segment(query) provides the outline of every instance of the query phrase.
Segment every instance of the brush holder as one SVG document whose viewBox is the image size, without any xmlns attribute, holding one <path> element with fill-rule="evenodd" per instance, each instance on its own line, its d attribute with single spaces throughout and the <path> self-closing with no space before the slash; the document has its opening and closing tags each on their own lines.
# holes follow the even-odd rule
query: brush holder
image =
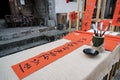
<svg viewBox="0 0 120 80">
<path fill-rule="evenodd" d="M 93 35 L 92 42 L 92 47 L 98 51 L 101 52 L 104 50 L 103 43 L 104 45 L 104 37 L 94 36 Z"/>
</svg>

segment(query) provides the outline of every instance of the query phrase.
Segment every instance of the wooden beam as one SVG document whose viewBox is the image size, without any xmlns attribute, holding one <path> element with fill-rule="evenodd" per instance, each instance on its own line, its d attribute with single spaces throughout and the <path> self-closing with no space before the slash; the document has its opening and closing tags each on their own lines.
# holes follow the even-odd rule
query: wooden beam
<svg viewBox="0 0 120 80">
<path fill-rule="evenodd" d="M 83 20 L 84 14 L 85 4 L 85 0 L 82 0 L 82 11 L 81 15 L 82 13 L 81 23 L 81 25 Z"/>
<path fill-rule="evenodd" d="M 96 20 L 98 23 L 100 12 L 101 4 L 101 0 L 98 0 L 97 7 Z"/>
<path fill-rule="evenodd" d="M 103 3 L 102 7 L 101 12 L 102 10 L 101 15 L 101 19 L 104 19 L 105 12 L 106 6 L 106 0 L 102 0 L 102 5 Z"/>
<path fill-rule="evenodd" d="M 69 34 L 71 31 L 71 24 L 72 24 L 71 20 L 69 20 Z"/>
<path fill-rule="evenodd" d="M 77 0 L 77 17 L 78 15 L 77 21 L 76 30 L 80 29 L 79 28 L 79 24 L 80 16 L 79 6 L 80 8 L 80 0 Z"/>
<path fill-rule="evenodd" d="M 84 12 L 85 4 L 85 0 L 82 0 L 82 12 Z M 84 13 L 82 13 L 82 20 L 84 16 Z"/>
<path fill-rule="evenodd" d="M 96 18 L 92 19 L 93 22 L 99 22 L 101 19 L 100 18 L 96 20 Z"/>
</svg>

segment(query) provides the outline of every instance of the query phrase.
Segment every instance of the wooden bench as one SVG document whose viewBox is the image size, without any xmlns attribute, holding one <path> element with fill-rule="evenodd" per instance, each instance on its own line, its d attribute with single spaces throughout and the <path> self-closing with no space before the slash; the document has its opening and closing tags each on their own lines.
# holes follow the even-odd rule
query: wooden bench
<svg viewBox="0 0 120 80">
<path fill-rule="evenodd" d="M 33 15 L 26 16 L 24 15 L 5 15 L 5 20 L 8 26 L 12 27 L 23 26 L 32 26 L 37 25 L 37 21 L 34 17 Z"/>
</svg>

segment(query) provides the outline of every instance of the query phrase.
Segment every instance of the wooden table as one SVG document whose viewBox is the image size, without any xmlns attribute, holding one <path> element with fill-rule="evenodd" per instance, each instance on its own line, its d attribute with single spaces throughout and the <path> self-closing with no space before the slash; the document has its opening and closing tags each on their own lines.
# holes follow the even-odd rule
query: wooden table
<svg viewBox="0 0 120 80">
<path fill-rule="evenodd" d="M 120 45 L 117 46 L 113 52 L 105 51 L 94 57 L 91 57 L 83 53 L 83 49 L 91 47 L 92 46 L 84 45 L 83 45 L 70 53 L 59 59 L 42 68 L 28 76 L 21 80 L 102 80 L 102 79 L 105 75 L 109 73 L 112 67 L 112 65 L 119 61 L 120 56 L 119 51 L 120 53 Z M 22 61 L 26 60 L 39 54 L 42 52 L 48 51 L 55 48 L 60 46 L 70 41 L 66 39 L 61 39 L 56 41 L 40 46 L 39 46 L 29 49 L 19 52 L 15 54 L 10 55 L 2 58 L 0 58 L 0 80 L 19 80 L 19 79 L 11 67 L 11 66 L 16 64 Z"/>
</svg>

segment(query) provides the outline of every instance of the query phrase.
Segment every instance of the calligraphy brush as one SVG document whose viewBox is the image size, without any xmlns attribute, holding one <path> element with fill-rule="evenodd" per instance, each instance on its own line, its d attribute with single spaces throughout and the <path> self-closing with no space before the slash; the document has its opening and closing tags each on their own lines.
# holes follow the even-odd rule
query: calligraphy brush
<svg viewBox="0 0 120 80">
<path fill-rule="evenodd" d="M 109 27 L 109 26 L 105 28 L 104 31 L 101 36 L 102 37 L 108 29 Z"/>
<path fill-rule="evenodd" d="M 92 24 L 95 36 L 97 36 L 96 31 L 95 24 Z"/>
<path fill-rule="evenodd" d="M 97 31 L 96 35 L 98 36 L 98 23 L 96 21 L 96 33 Z"/>
<path fill-rule="evenodd" d="M 102 34 L 103 22 L 100 24 L 100 36 L 101 38 Z"/>
</svg>

